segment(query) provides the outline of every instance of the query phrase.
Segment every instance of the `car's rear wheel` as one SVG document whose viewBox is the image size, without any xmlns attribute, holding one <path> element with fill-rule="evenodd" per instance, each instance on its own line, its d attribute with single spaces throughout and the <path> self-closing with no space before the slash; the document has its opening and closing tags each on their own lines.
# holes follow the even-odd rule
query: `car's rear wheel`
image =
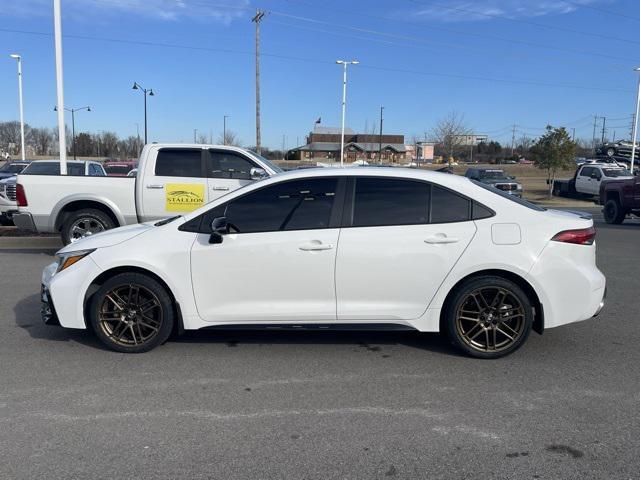
<svg viewBox="0 0 640 480">
<path fill-rule="evenodd" d="M 606 149 L 606 155 L 609 157 L 613 157 L 615 155 L 616 151 L 613 147 L 610 147 Z"/>
<path fill-rule="evenodd" d="M 530 300 L 518 285 L 501 277 L 487 276 L 473 278 L 465 282 L 457 288 L 447 305 L 444 320 L 444 326 L 449 337 L 455 346 L 469 355 L 481 358 L 498 358 L 513 352 L 525 342 L 531 330 L 533 319 L 533 311 Z"/>
<path fill-rule="evenodd" d="M 609 199 L 605 204 L 603 211 L 603 215 L 606 223 L 611 224 L 620 224 L 624 221 L 626 214 L 622 207 L 617 199 Z"/>
<path fill-rule="evenodd" d="M 101 211 L 96 209 L 82 209 L 69 214 L 62 226 L 61 233 L 63 243 L 67 245 L 85 237 L 110 229 L 115 228 L 115 223 L 108 215 Z"/>
<path fill-rule="evenodd" d="M 115 276 L 106 281 L 91 298 L 89 309 L 90 322 L 98 338 L 109 348 L 116 351 L 130 353 L 140 353 L 148 351 L 165 342 L 171 333 L 174 321 L 173 304 L 172 299 L 164 287 L 155 279 L 139 273 L 123 273 Z"/>
</svg>

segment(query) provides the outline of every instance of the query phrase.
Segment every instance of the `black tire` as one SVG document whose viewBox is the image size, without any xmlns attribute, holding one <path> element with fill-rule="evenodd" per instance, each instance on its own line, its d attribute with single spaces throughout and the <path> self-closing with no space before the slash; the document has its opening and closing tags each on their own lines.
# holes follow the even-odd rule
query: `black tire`
<svg viewBox="0 0 640 480">
<path fill-rule="evenodd" d="M 617 199 L 609 199 L 605 204 L 603 211 L 603 215 L 606 223 L 611 224 L 621 224 L 624 220 L 626 216 L 626 213 L 622 207 Z"/>
<path fill-rule="evenodd" d="M 608 147 L 605 152 L 608 157 L 614 157 L 616 153 L 616 152 L 615 148 L 611 147 Z"/>
<path fill-rule="evenodd" d="M 502 357 L 516 351 L 526 340 L 531 330 L 533 321 L 533 311 L 530 300 L 518 285 L 504 278 L 495 276 L 483 276 L 469 279 L 456 288 L 446 305 L 443 317 L 443 328 L 454 346 L 466 354 L 476 358 L 491 359 Z M 485 300 L 478 300 L 478 292 L 487 292 L 479 296 Z M 475 322 L 474 309 L 479 311 Z M 495 301 L 496 303 L 490 311 L 484 307 L 490 308 Z M 486 348 L 481 344 L 486 343 Z M 495 292 L 495 297 L 491 292 Z"/>
<path fill-rule="evenodd" d="M 78 231 L 77 226 L 83 222 L 87 225 L 87 231 L 94 230 L 88 234 L 111 229 L 117 226 L 111 217 L 100 210 L 94 209 L 83 209 L 73 212 L 68 215 L 63 224 L 61 230 L 61 237 L 65 246 L 81 238 Z"/>
<path fill-rule="evenodd" d="M 146 275 L 138 273 L 121 273 L 107 280 L 90 299 L 88 314 L 91 326 L 99 339 L 105 346 L 114 351 L 126 353 L 141 353 L 146 352 L 164 343 L 170 336 L 174 323 L 174 307 L 172 298 L 164 287 L 156 280 Z"/>
</svg>

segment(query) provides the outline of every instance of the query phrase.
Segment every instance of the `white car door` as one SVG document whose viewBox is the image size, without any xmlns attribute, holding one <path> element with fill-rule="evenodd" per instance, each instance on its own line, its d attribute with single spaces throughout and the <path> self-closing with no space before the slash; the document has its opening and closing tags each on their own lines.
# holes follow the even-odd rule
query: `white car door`
<svg viewBox="0 0 640 480">
<path fill-rule="evenodd" d="M 594 189 L 592 176 L 596 170 L 594 167 L 583 167 L 578 174 L 576 178 L 575 184 L 576 192 L 584 194 L 593 194 Z M 597 182 L 598 186 L 599 188 L 599 182 Z"/>
<path fill-rule="evenodd" d="M 191 260 L 193 290 L 199 315 L 207 322 L 291 322 L 336 321 L 335 288 L 335 260 L 339 234 L 339 224 L 336 195 L 339 179 L 323 177 L 277 183 L 236 198 L 213 209 L 203 216 L 202 225 L 210 225 L 214 218 L 226 217 L 230 233 L 223 235 L 221 244 L 209 244 L 209 233 L 199 233 L 192 247 Z"/>
<path fill-rule="evenodd" d="M 201 148 L 175 147 L 167 148 L 163 147 L 155 151 L 151 150 L 145 164 L 143 175 L 138 179 L 142 183 L 138 188 L 142 189 L 142 203 L 137 206 L 142 222 L 190 212 L 206 204 L 209 200 L 205 170 L 205 151 Z"/>
<path fill-rule="evenodd" d="M 209 149 L 207 157 L 207 177 L 209 202 L 229 192 L 237 189 L 254 181 L 252 174 L 253 169 L 260 168 L 251 159 L 236 152 L 222 149 Z"/>
<path fill-rule="evenodd" d="M 337 317 L 339 322 L 377 320 L 409 320 L 422 315 L 439 287 L 475 234 L 476 228 L 471 216 L 471 201 L 448 190 L 421 181 L 379 177 L 357 177 L 354 189 L 348 187 L 347 191 L 353 191 L 353 201 L 348 204 L 346 224 L 352 226 L 341 231 L 336 264 Z"/>
</svg>

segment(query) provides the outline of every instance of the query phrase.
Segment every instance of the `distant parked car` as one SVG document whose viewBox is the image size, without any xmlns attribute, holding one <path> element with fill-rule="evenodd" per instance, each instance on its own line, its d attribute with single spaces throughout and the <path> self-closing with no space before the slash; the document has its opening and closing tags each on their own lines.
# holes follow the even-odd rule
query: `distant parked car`
<svg viewBox="0 0 640 480">
<path fill-rule="evenodd" d="M 137 161 L 125 161 L 119 162 L 110 161 L 103 164 L 104 169 L 106 172 L 107 176 L 120 176 L 122 177 L 127 176 L 130 171 L 137 167 Z"/>
<path fill-rule="evenodd" d="M 28 166 L 30 162 L 26 161 L 17 161 L 11 162 L 9 161 L 3 165 L 0 169 L 0 179 L 8 178 L 16 175 L 24 170 Z"/>
<path fill-rule="evenodd" d="M 128 172 L 126 176 L 129 177 L 136 177 L 137 175 L 138 169 L 136 168 L 134 168 Z"/>
<path fill-rule="evenodd" d="M 632 149 L 633 143 L 630 141 L 621 140 L 616 142 L 607 142 L 600 145 L 596 148 L 596 153 L 601 155 L 605 155 L 608 157 L 621 156 L 626 157 L 630 157 Z M 638 143 L 636 143 L 636 151 L 640 146 Z"/>
<path fill-rule="evenodd" d="M 522 197 L 522 185 L 515 181 L 515 177 L 506 175 L 504 171 L 500 169 L 469 168 L 465 174 L 466 177 L 490 185 L 511 195 Z"/>
<path fill-rule="evenodd" d="M 0 180 L 0 225 L 8 225 L 12 224 L 12 215 L 18 211 L 16 200 L 16 182 L 17 178 L 16 175 Z"/>
</svg>

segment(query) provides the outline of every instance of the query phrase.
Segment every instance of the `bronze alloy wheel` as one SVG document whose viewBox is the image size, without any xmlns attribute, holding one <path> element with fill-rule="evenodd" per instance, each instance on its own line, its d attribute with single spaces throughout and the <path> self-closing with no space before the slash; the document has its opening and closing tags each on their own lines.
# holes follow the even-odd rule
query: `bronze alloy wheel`
<svg viewBox="0 0 640 480">
<path fill-rule="evenodd" d="M 486 286 L 478 288 L 467 294 L 459 304 L 455 317 L 455 327 L 460 339 L 470 348 L 477 351 L 490 353 L 503 351 L 509 348 L 520 339 L 525 330 L 525 308 L 515 294 L 506 288 Z"/>
<path fill-rule="evenodd" d="M 131 283 L 124 285 L 120 285 L 113 288 L 104 295 L 98 309 L 98 325 L 106 337 L 115 344 L 126 347 L 131 347 L 143 345 L 153 340 L 160 332 L 163 322 L 163 309 L 159 299 L 151 290 L 140 284 Z"/>
</svg>

